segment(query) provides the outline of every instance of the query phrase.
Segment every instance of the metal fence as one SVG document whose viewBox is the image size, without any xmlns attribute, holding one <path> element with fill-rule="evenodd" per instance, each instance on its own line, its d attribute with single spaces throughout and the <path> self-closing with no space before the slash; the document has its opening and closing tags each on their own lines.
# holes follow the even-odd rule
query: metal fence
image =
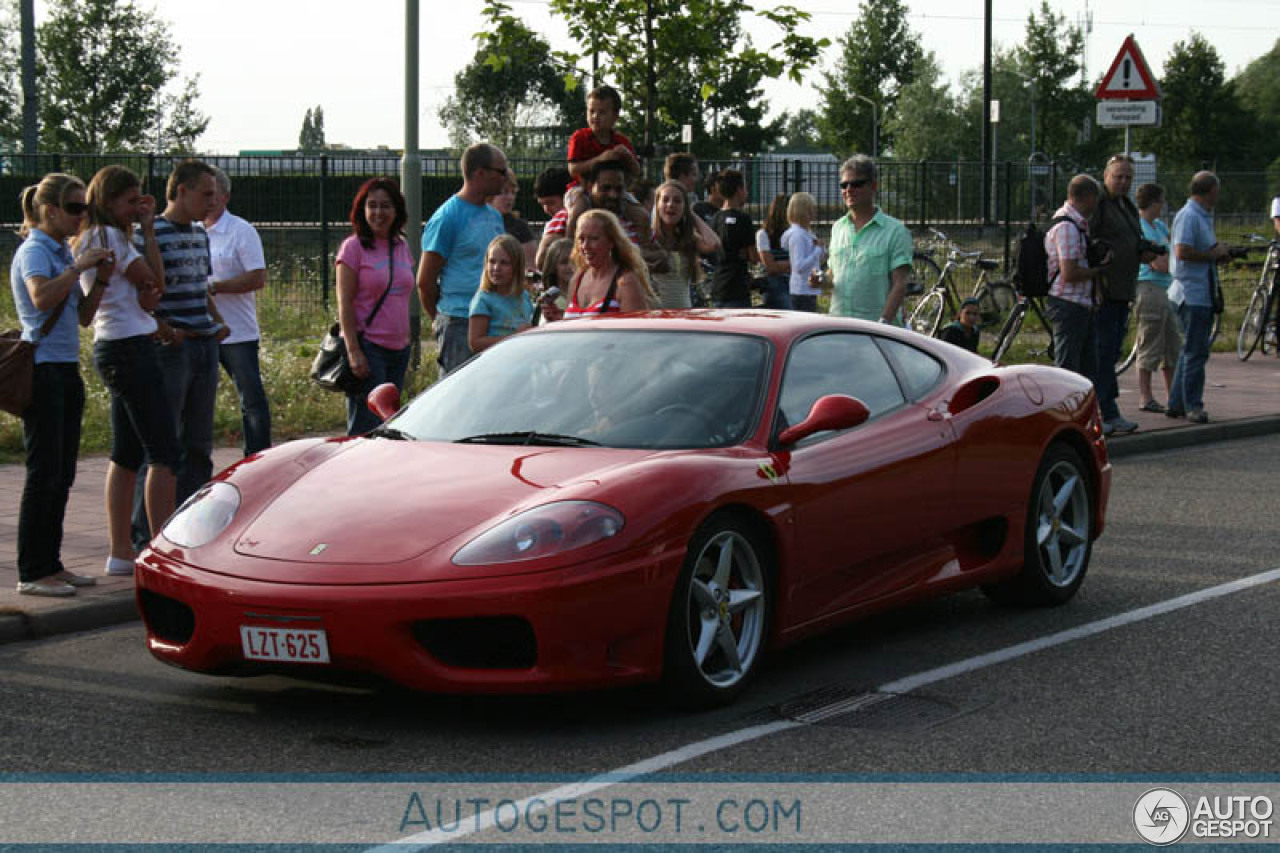
<svg viewBox="0 0 1280 853">
<path fill-rule="evenodd" d="M 349 208 L 358 186 L 370 176 L 399 174 L 399 154 L 387 152 L 268 156 L 210 156 L 203 159 L 223 169 L 232 179 L 231 209 L 255 225 L 262 235 L 270 282 L 259 301 L 266 309 L 310 314 L 330 313 L 334 251 L 349 232 Z M 1070 175 L 1055 164 L 1000 163 L 989 166 L 991 182 L 985 213 L 982 196 L 983 164 L 976 162 L 880 162 L 879 203 L 923 237 L 937 227 L 962 244 L 986 250 L 1010 263 L 1012 245 L 1028 218 L 1045 221 L 1062 202 Z M 0 278 L 6 280 L 21 215 L 18 198 L 21 189 L 51 171 L 66 171 L 88 180 L 103 165 L 122 164 L 137 172 L 148 192 L 163 200 L 166 180 L 176 158 L 168 155 L 144 154 L 108 155 L 44 154 L 31 156 L 10 155 L 0 160 Z M 819 235 L 844 211 L 838 187 L 840 162 L 834 155 L 772 155 L 701 162 L 704 175 L 732 167 L 743 172 L 750 193 L 749 211 L 760 221 L 774 197 L 807 190 L 820 202 Z M 1217 221 L 1248 230 L 1266 229 L 1270 184 L 1263 173 L 1225 173 Z M 424 218 L 461 187 L 458 160 L 451 157 L 424 157 L 422 187 Z M 516 209 L 531 224 L 539 226 L 545 217 L 532 193 L 533 178 L 548 166 L 563 166 L 563 159 L 511 159 L 521 187 Z M 1190 173 L 1159 174 L 1173 212 L 1184 202 Z M 660 183 L 661 162 L 649 165 L 649 177 Z"/>
</svg>

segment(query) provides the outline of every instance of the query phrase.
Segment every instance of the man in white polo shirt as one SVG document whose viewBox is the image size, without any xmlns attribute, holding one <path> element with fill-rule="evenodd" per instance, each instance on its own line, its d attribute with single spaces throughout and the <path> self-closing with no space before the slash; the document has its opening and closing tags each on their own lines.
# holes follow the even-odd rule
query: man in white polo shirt
<svg viewBox="0 0 1280 853">
<path fill-rule="evenodd" d="M 266 282 L 265 262 L 261 239 L 252 225 L 227 210 L 230 193 L 230 179 L 223 170 L 213 167 L 216 187 L 215 208 L 203 221 L 210 243 L 212 270 L 209 292 L 231 333 L 219 347 L 219 361 L 233 381 L 238 393 L 242 418 L 244 452 L 247 456 L 271 447 L 271 417 L 267 397 L 262 383 L 259 359 L 259 329 L 256 310 L 256 292 L 264 287 Z"/>
</svg>

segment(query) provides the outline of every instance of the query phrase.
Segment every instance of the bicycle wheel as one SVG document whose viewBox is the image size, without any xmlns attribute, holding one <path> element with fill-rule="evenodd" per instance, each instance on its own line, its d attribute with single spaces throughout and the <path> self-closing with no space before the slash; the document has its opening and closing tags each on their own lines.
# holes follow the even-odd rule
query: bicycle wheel
<svg viewBox="0 0 1280 853">
<path fill-rule="evenodd" d="M 931 337 L 935 335 L 940 325 L 945 303 L 943 292 L 935 288 L 928 293 L 920 302 L 910 316 L 908 322 L 908 328 L 920 334 Z"/>
<path fill-rule="evenodd" d="M 1268 301 L 1266 297 L 1266 289 L 1260 285 L 1255 291 L 1245 311 L 1237 338 L 1237 356 L 1242 361 L 1246 361 L 1263 340 L 1266 331 Z"/>
<path fill-rule="evenodd" d="M 1122 344 L 1120 351 L 1120 357 L 1115 366 L 1115 372 L 1118 377 L 1130 368 L 1136 360 L 1138 348 L 1137 322 L 1135 318 L 1136 312 L 1131 310 L 1128 319 L 1128 325 L 1124 341 L 1132 341 L 1127 347 Z"/>
<path fill-rule="evenodd" d="M 1209 338 L 1209 343 L 1210 349 L 1221 333 L 1222 313 L 1219 312 L 1214 314 L 1214 317 Z"/>
<path fill-rule="evenodd" d="M 1003 283 L 985 282 L 972 292 L 971 297 L 978 300 L 979 314 L 979 329 L 989 329 L 1001 325 L 1007 310 L 1016 300 L 1012 287 Z"/>
<path fill-rule="evenodd" d="M 917 251 L 913 256 L 911 271 L 908 280 L 908 288 L 901 307 L 904 316 L 911 317 L 919 305 L 935 286 L 941 278 L 941 270 L 929 255 Z"/>
<path fill-rule="evenodd" d="M 992 361 L 1000 364 L 1009 350 L 1021 327 L 1026 314 L 1027 308 L 1025 303 L 1017 303 L 1011 312 L 1002 327 L 997 337 L 995 348 L 992 355 Z"/>
</svg>

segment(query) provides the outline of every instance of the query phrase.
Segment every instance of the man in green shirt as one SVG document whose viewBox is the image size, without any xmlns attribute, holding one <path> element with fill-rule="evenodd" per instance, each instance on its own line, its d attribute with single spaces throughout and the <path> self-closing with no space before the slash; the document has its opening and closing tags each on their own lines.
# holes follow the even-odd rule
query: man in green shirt
<svg viewBox="0 0 1280 853">
<path fill-rule="evenodd" d="M 902 222 L 884 213 L 874 202 L 878 186 L 876 165 L 870 157 L 859 154 L 851 157 L 841 166 L 840 189 L 849 212 L 833 225 L 829 252 L 828 275 L 833 287 L 830 314 L 895 324 L 900 322 L 899 309 L 906 292 L 913 251 L 912 238 Z M 821 280 L 814 280 L 813 286 L 821 286 Z"/>
</svg>

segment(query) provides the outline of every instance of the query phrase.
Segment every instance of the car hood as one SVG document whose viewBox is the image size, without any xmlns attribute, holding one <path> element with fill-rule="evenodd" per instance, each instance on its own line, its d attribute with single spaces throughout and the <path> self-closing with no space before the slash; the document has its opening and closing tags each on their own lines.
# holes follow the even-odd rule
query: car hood
<svg viewBox="0 0 1280 853">
<path fill-rule="evenodd" d="M 552 500 L 571 485 L 589 486 L 611 469 L 651 456 L 653 451 L 594 448 L 562 448 L 454 444 L 379 440 L 358 440 L 308 470 L 261 508 L 236 539 L 234 548 L 239 555 L 300 564 L 388 565 L 412 560 L 470 531 L 476 535 L 514 512 Z M 564 497 L 583 498 L 582 488 Z"/>
</svg>

